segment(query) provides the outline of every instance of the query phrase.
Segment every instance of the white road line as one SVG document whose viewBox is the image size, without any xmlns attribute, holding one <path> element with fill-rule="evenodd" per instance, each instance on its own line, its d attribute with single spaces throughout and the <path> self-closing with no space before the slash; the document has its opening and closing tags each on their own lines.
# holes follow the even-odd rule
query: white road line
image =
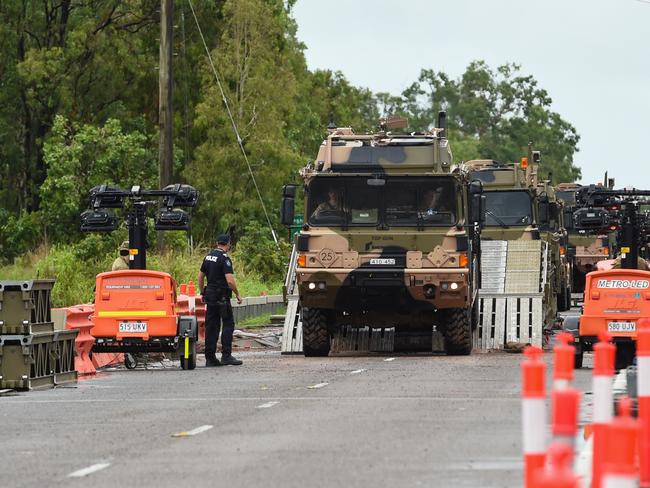
<svg viewBox="0 0 650 488">
<path fill-rule="evenodd" d="M 213 428 L 213 425 L 203 425 L 189 431 L 177 432 L 179 433 L 172 434 L 172 437 L 184 437 L 193 436 L 204 432 L 209 430 Z"/>
<path fill-rule="evenodd" d="M 397 358 L 394 357 L 392 357 L 384 359 L 384 362 L 388 362 L 393 361 Z"/>
<path fill-rule="evenodd" d="M 260 401 L 269 400 L 269 398 L 251 397 L 171 397 L 169 398 L 154 398 L 146 399 L 138 398 L 92 399 L 65 400 L 61 399 L 55 400 L 33 400 L 8 402 L 3 399 L 0 404 L 10 405 L 19 404 L 82 404 L 89 403 L 96 404 L 132 402 L 141 403 L 193 402 L 207 402 Z M 415 395 L 411 396 L 357 396 L 336 398 L 319 396 L 301 397 L 271 397 L 281 401 L 305 401 L 324 400 L 357 402 L 362 401 L 428 401 L 459 402 L 476 401 L 507 402 L 521 402 L 520 397 L 451 397 Z"/>
<path fill-rule="evenodd" d="M 266 403 L 265 403 L 256 407 L 258 409 L 263 409 L 270 408 L 278 404 L 280 402 L 276 401 L 271 401 Z"/>
<path fill-rule="evenodd" d="M 350 374 L 357 374 L 367 371 L 366 369 L 360 369 L 352 371 L 351 370 Z"/>
<path fill-rule="evenodd" d="M 328 385 L 330 383 L 325 382 L 321 383 L 320 383 L 306 387 L 309 389 L 319 389 L 324 387 Z"/>
<path fill-rule="evenodd" d="M 110 463 L 98 463 L 82 469 L 73 472 L 69 474 L 68 473 L 68 477 L 77 478 L 81 478 L 96 472 L 104 469 L 110 466 Z"/>
</svg>

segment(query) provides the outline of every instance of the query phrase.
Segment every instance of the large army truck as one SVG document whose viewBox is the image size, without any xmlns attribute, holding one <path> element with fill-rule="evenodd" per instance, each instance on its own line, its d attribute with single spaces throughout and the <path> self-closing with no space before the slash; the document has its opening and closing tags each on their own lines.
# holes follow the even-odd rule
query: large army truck
<svg viewBox="0 0 650 488">
<path fill-rule="evenodd" d="M 608 234 L 598 233 L 590 233 L 583 230 L 577 230 L 573 224 L 573 214 L 578 207 L 576 196 L 583 186 L 576 183 L 562 183 L 555 186 L 557 198 L 563 201 L 566 227 L 568 231 L 567 255 L 569 260 L 573 286 L 573 292 L 584 293 L 586 274 L 596 270 L 596 263 L 610 258 L 612 241 Z"/>
<path fill-rule="evenodd" d="M 571 288 L 568 261 L 563 250 L 566 237 L 566 232 L 564 228 L 562 207 L 548 181 L 538 181 L 537 172 L 541 157 L 539 152 L 529 149 L 529 156 L 522 159 L 521 164 L 503 164 L 493 160 L 472 160 L 464 164 L 469 170 L 471 179 L 481 181 L 484 188 L 486 222 L 481 231 L 481 240 L 486 241 L 541 241 L 540 252 L 544 253 L 546 259 L 540 259 L 539 284 L 544 295 L 545 322 L 552 320 L 558 310 L 568 310 L 570 306 Z"/>
<path fill-rule="evenodd" d="M 307 356 L 324 356 L 329 353 L 331 336 L 342 326 L 382 328 L 395 328 L 395 332 L 417 329 L 428 330 L 431 339 L 434 328 L 443 334 L 447 354 L 469 355 L 472 348 L 472 329 L 476 319 L 474 311 L 478 287 L 481 185 L 471 185 L 465 173 L 452 169 L 452 154 L 445 134 L 444 115 L 441 111 L 437 127 L 426 132 L 410 134 L 392 132 L 406 128 L 407 120 L 394 118 L 383 121 L 379 133 L 360 135 L 347 128 L 330 129 L 329 135 L 320 148 L 316 160 L 301 171 L 304 187 L 304 226 L 296 237 L 297 255 L 296 275 L 302 324 L 303 353 Z M 295 187 L 288 185 L 284 187 L 282 222 L 287 225 L 292 221 Z M 468 213 L 469 199 L 475 200 L 473 216 Z"/>
</svg>

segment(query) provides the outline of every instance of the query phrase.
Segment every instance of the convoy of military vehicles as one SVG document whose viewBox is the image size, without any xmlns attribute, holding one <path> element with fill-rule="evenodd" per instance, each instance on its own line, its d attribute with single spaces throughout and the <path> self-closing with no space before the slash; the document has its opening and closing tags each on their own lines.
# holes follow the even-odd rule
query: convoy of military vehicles
<svg viewBox="0 0 650 488">
<path fill-rule="evenodd" d="M 602 224 L 603 216 L 586 199 L 595 189 L 568 182 L 553 186 L 551 181 L 539 179 L 542 155 L 529 144 L 528 153 L 517 163 L 488 160 L 454 161 L 446 132 L 444 111 L 440 113 L 437 126 L 425 132 L 407 132 L 408 120 L 395 117 L 383 119 L 378 133 L 357 134 L 350 128 L 331 128 L 315 159 L 300 171 L 304 193 L 302 225 L 296 235 L 287 286 L 294 290 L 296 321 L 301 327 L 302 352 L 307 356 L 324 356 L 330 353 L 332 338 L 345 327 L 368 330 L 391 329 L 397 334 L 419 333 L 425 342 L 441 332 L 447 354 L 469 354 L 477 343 L 506 348 L 510 342 L 539 342 L 556 325 L 558 312 L 566 312 L 585 287 L 585 276 L 616 252 L 616 234 L 622 228 L 613 221 Z M 288 184 L 283 188 L 282 223 L 292 225 L 297 186 Z M 613 180 L 605 179 L 606 189 L 613 189 Z M 640 205 L 640 215 L 648 216 L 648 209 Z M 640 242 L 641 253 L 647 253 L 647 246 Z M 616 212 L 616 202 L 605 211 Z"/>
</svg>

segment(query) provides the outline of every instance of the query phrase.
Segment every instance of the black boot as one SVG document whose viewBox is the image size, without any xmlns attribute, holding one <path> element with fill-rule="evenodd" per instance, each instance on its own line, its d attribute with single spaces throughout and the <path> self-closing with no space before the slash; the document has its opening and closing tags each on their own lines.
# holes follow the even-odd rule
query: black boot
<svg viewBox="0 0 650 488">
<path fill-rule="evenodd" d="M 210 356 L 206 356 L 206 367 L 216 367 L 221 366 L 221 362 L 216 358 L 216 355 L 212 355 Z"/>
<path fill-rule="evenodd" d="M 235 366 L 242 365 L 243 361 L 240 360 L 231 355 L 222 355 L 221 361 L 221 365 L 231 365 Z"/>
</svg>

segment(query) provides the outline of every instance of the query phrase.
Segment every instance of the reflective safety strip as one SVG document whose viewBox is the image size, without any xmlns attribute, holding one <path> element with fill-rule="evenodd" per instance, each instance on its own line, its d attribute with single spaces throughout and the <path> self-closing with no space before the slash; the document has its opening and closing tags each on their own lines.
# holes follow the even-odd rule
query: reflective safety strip
<svg viewBox="0 0 650 488">
<path fill-rule="evenodd" d="M 522 417 L 523 439 L 523 449 L 525 454 L 543 454 L 546 450 L 546 411 L 545 400 L 542 398 L 524 398 L 522 401 Z"/>
<path fill-rule="evenodd" d="M 605 424 L 611 422 L 613 415 L 613 378 L 609 376 L 604 376 L 594 375 L 593 380 L 593 415 L 592 419 L 594 423 L 601 424 Z"/>
<path fill-rule="evenodd" d="M 184 358 L 187 359 L 189 358 L 189 337 L 185 337 L 184 346 Z"/>
<path fill-rule="evenodd" d="M 99 311 L 97 315 L 100 317 L 126 317 L 124 316 L 133 317 L 162 317 L 167 316 L 167 312 L 163 310 L 147 311 L 138 310 L 138 311 L 125 310 L 123 311 Z"/>
<path fill-rule="evenodd" d="M 604 475 L 602 484 L 603 488 L 635 488 L 639 486 L 635 477 L 633 476 L 627 476 L 611 474 Z"/>
<path fill-rule="evenodd" d="M 650 356 L 637 356 L 637 392 L 639 397 L 650 397 Z"/>
</svg>

